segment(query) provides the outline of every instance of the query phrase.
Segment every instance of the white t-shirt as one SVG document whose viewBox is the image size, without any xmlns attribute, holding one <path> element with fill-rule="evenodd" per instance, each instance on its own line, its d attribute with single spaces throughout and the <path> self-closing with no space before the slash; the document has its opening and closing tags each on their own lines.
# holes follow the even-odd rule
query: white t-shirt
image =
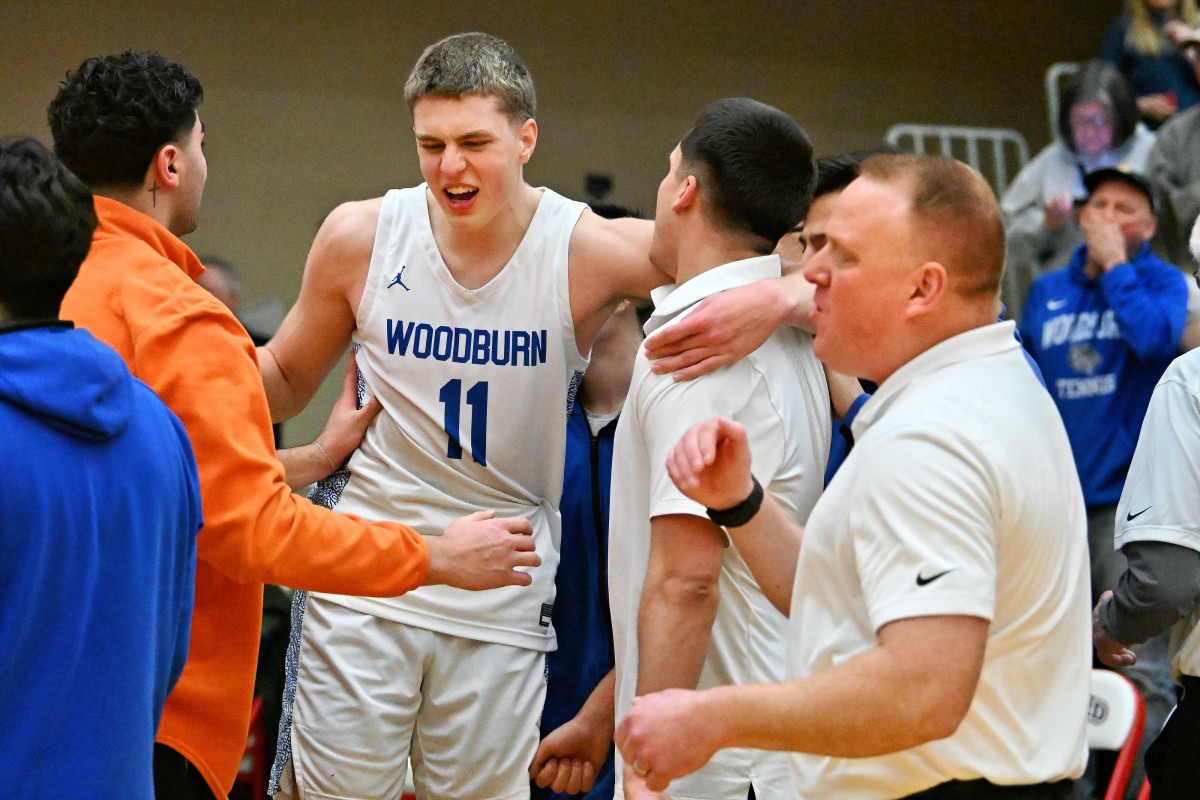
<svg viewBox="0 0 1200 800">
<path fill-rule="evenodd" d="M 683 382 L 650 373 L 645 355 L 639 352 L 615 441 L 610 526 L 609 586 L 617 664 L 617 720 L 627 712 L 635 693 L 638 673 L 637 618 L 650 549 L 651 517 L 684 514 L 707 518 L 703 507 L 679 493 L 664 469 L 667 455 L 690 426 L 720 414 L 746 425 L 753 452 L 754 476 L 801 522 L 819 497 L 830 437 L 829 398 L 824 376 L 808 335 L 784 327 L 753 353 L 734 364 L 693 381 Z M 786 620 L 762 594 L 735 546 L 724 552 L 719 582 L 720 602 L 699 687 L 781 681 L 784 673 Z M 752 778 L 759 798 L 791 796 L 786 754 L 729 748 L 718 753 L 701 771 L 671 783 L 666 792 L 673 798 L 745 798 Z M 732 262 L 697 276 L 662 298 L 646 328 L 648 332 L 681 319 L 699 300 L 723 290 L 781 274 L 777 255 Z"/>
<path fill-rule="evenodd" d="M 438 535 L 456 519 L 479 510 L 496 509 L 498 517 L 528 517 L 542 565 L 532 571 L 533 584 L 473 592 L 445 586 L 424 586 L 395 599 L 320 595 L 325 600 L 374 616 L 452 635 L 544 651 L 553 650 L 556 642 L 551 622 L 561 525 L 557 506 L 562 489 L 568 398 L 587 362 L 577 351 L 568 290 L 568 249 L 572 231 L 585 206 L 545 189 L 525 234 L 509 262 L 490 282 L 474 290 L 460 286 L 444 263 L 430 227 L 425 186 L 387 192 L 382 204 L 370 267 L 356 319 L 357 363 L 368 389 L 384 406 L 349 465 L 352 474 L 334 510 L 370 518 L 400 520 L 425 535 Z"/>
<path fill-rule="evenodd" d="M 824 672 L 878 645 L 877 630 L 891 621 L 931 615 L 964 615 L 990 621 L 983 669 L 973 702 L 957 731 L 949 737 L 885 756 L 849 759 L 793 754 L 797 793 L 803 797 L 898 798 L 950 780 L 984 778 L 998 784 L 1038 783 L 1081 775 L 1086 757 L 1086 721 L 1091 654 L 1088 558 L 1084 504 L 1067 437 L 1054 404 L 1023 359 L 1008 321 L 973 330 L 948 339 L 913 359 L 885 381 L 852 423 L 856 445 L 810 516 L 798 563 L 789 630 L 789 678 L 803 678 Z"/>
<path fill-rule="evenodd" d="M 1117 510 L 1116 547 L 1139 541 L 1164 542 L 1200 551 L 1200 350 L 1192 350 L 1176 359 L 1162 376 L 1153 393 Z M 1183 675 L 1200 677 L 1200 609 L 1194 608 L 1172 631 L 1170 649 L 1172 670 L 1176 677 Z"/>
</svg>

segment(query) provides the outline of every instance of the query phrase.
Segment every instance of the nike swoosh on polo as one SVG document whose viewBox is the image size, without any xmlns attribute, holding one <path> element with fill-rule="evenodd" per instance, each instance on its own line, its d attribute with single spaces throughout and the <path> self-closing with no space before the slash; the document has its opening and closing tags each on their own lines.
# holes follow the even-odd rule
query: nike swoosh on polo
<svg viewBox="0 0 1200 800">
<path fill-rule="evenodd" d="M 924 586 L 937 580 L 947 574 L 958 568 L 951 568 L 935 574 L 931 576 L 926 577 L 919 573 L 916 578 L 916 584 L 919 586 Z"/>
<path fill-rule="evenodd" d="M 1126 517 L 1127 521 L 1132 521 L 1148 511 L 1153 506 L 1149 506 L 1144 509 L 1136 513 L 1128 512 Z"/>
<path fill-rule="evenodd" d="M 1066 299 L 1061 299 L 1059 300 L 1052 300 L 1047 302 L 1046 305 L 1047 310 L 1056 311 L 1064 307 L 1067 301 Z"/>
</svg>

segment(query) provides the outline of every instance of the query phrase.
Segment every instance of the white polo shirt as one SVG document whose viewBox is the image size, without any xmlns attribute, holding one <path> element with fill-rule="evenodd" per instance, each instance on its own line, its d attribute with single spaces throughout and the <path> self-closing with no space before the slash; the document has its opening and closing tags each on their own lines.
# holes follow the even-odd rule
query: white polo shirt
<svg viewBox="0 0 1200 800">
<path fill-rule="evenodd" d="M 950 737 L 885 756 L 849 759 L 793 754 L 793 771 L 801 797 L 899 798 L 953 779 L 985 779 L 1010 786 L 1080 776 L 1086 760 L 1086 721 L 1091 654 L 1088 559 L 1084 504 L 1065 430 L 1050 396 L 1036 380 L 1013 337 L 1013 322 L 1004 322 L 962 333 L 917 356 L 885 381 L 852 423 L 856 445 L 811 514 L 798 563 L 789 632 L 789 677 L 804 678 L 828 670 L 878 645 L 877 631 L 890 621 L 932 615 L 964 615 L 990 620 L 984 665 L 974 699 L 958 730 Z"/>
<path fill-rule="evenodd" d="M 1192 350 L 1176 359 L 1162 376 L 1153 393 L 1117 510 L 1116 547 L 1139 541 L 1160 541 L 1200 551 L 1200 376 L 1200 350 Z M 1177 623 L 1172 632 L 1170 648 L 1172 670 L 1177 679 L 1181 674 L 1200 678 L 1200 609 L 1195 609 Z"/>
<path fill-rule="evenodd" d="M 698 379 L 684 383 L 650 373 L 645 355 L 639 351 L 614 446 L 610 519 L 609 589 L 617 667 L 617 720 L 629 710 L 636 688 L 638 669 L 638 612 L 650 552 L 651 518 L 674 513 L 707 518 L 703 507 L 680 494 L 666 473 L 665 458 L 690 426 L 719 415 L 737 420 L 747 427 L 752 449 L 754 474 L 799 522 L 805 520 L 820 493 L 830 436 L 829 396 L 825 379 L 807 334 L 784 327 L 747 358 Z M 698 688 L 733 684 L 780 681 L 784 678 L 786 619 L 766 600 L 736 548 L 730 545 L 724 553 L 719 581 L 720 602 Z M 787 754 L 744 749 L 723 749 L 698 772 L 671 783 L 666 792 L 673 798 L 735 798 L 743 800 L 753 779 L 758 798 L 792 798 Z M 707 272 L 659 297 L 648 332 L 682 319 L 700 300 L 723 290 L 781 274 L 777 255 L 732 262 Z M 621 791 L 621 764 L 617 763 L 618 797 Z"/>
</svg>

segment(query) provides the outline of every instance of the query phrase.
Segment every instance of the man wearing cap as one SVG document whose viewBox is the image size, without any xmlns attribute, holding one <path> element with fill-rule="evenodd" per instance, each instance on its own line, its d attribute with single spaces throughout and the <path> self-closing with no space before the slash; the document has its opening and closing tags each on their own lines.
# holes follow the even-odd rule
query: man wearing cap
<svg viewBox="0 0 1200 800">
<path fill-rule="evenodd" d="M 1118 510 L 1117 541 L 1130 566 L 1120 577 L 1115 590 L 1104 594 L 1093 615 L 1095 648 L 1101 660 L 1114 667 L 1131 663 L 1135 657 L 1126 644 L 1140 642 L 1165 630 L 1172 629 L 1171 668 L 1178 686 L 1179 705 L 1157 737 L 1149 730 L 1146 738 L 1155 740 L 1146 754 L 1147 770 L 1155 798 L 1194 797 L 1200 747 L 1200 511 L 1195 500 L 1200 490 L 1200 464 L 1194 456 L 1200 449 L 1200 350 L 1176 358 L 1158 383 L 1148 408 Z M 1197 220 L 1191 235 L 1191 253 L 1200 258 L 1200 224 Z"/>
<path fill-rule="evenodd" d="M 1086 242 L 1076 249 L 1066 267 L 1043 275 L 1033 283 L 1022 314 L 1020 330 L 1025 345 L 1039 365 L 1064 422 L 1087 504 L 1093 604 L 1101 593 L 1114 587 L 1125 566 L 1124 558 L 1114 547 L 1115 513 L 1150 397 L 1158 380 L 1177 353 L 1186 315 L 1187 291 L 1184 274 L 1152 253 L 1147 244 L 1156 230 L 1152 188 L 1141 174 L 1103 168 L 1084 177 L 1088 195 L 1078 214 Z M 1165 661 L 1165 641 L 1150 640 L 1139 653 L 1139 664 L 1125 671 L 1147 699 L 1147 731 L 1161 724 L 1173 703 Z"/>
</svg>

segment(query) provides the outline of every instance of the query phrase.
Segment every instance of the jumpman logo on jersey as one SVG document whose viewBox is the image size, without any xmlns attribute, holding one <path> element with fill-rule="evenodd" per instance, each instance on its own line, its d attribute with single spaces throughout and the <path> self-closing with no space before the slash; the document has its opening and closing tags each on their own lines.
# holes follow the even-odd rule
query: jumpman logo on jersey
<svg viewBox="0 0 1200 800">
<path fill-rule="evenodd" d="M 402 277 L 403 273 L 407 266 L 402 265 L 401 269 L 389 284 L 384 288 L 390 288 L 398 284 L 407 291 L 411 289 L 403 282 Z"/>
</svg>

